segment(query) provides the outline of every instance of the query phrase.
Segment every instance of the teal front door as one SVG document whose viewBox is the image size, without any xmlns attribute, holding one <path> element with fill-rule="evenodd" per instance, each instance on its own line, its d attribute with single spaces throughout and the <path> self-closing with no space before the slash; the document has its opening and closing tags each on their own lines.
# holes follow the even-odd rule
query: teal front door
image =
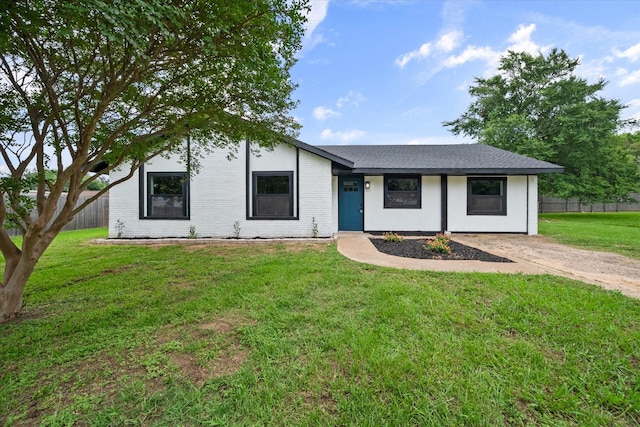
<svg viewBox="0 0 640 427">
<path fill-rule="evenodd" d="M 338 198 L 338 212 L 339 219 L 338 229 L 341 231 L 363 231 L 364 227 L 364 204 L 363 177 L 358 177 L 342 176 L 338 178 L 339 193 Z"/>
</svg>

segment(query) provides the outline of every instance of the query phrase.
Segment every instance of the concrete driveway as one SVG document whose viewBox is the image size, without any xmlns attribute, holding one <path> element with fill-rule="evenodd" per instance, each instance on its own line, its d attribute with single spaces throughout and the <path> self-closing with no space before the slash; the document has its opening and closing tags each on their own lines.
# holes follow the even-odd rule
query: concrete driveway
<svg viewBox="0 0 640 427">
<path fill-rule="evenodd" d="M 459 272 L 491 272 L 558 275 L 615 290 L 635 298 L 640 298 L 640 261 L 614 254 L 584 250 L 562 245 L 544 236 L 534 236 L 503 234 L 452 234 L 452 240 L 493 254 L 511 259 L 514 263 L 496 263 L 476 261 L 423 260 L 398 257 L 380 253 L 369 240 L 371 236 L 365 233 L 346 233 L 342 232 L 337 235 L 338 250 L 345 256 L 356 261 L 389 267 L 421 270 Z"/>
</svg>

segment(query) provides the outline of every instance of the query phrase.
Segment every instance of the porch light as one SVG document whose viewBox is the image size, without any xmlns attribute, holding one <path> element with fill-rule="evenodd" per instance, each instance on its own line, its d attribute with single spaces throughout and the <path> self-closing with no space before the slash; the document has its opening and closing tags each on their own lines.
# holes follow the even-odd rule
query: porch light
<svg viewBox="0 0 640 427">
<path fill-rule="evenodd" d="M 365 189 L 368 189 L 366 190 L 370 189 L 370 183 L 371 182 L 367 181 L 365 183 Z"/>
</svg>

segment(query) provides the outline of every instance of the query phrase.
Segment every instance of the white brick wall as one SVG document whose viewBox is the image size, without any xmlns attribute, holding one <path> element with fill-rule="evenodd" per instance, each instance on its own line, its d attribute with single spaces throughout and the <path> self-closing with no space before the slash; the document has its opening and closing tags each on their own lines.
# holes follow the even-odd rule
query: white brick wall
<svg viewBox="0 0 640 427">
<path fill-rule="evenodd" d="M 439 231 L 441 227 L 441 181 L 440 176 L 421 176 L 421 209 L 396 209 L 384 208 L 384 176 L 365 176 L 364 180 L 370 182 L 370 188 L 364 190 L 364 203 L 365 211 L 364 224 L 365 230 L 372 231 Z"/>
<path fill-rule="evenodd" d="M 452 232 L 496 232 L 527 233 L 527 176 L 507 176 L 507 215 L 467 215 L 467 176 L 449 176 L 448 181 L 448 229 Z"/>
<path fill-rule="evenodd" d="M 296 175 L 299 174 L 299 207 L 294 205 L 294 215 L 299 211 L 299 220 L 271 220 L 247 219 L 247 201 L 245 144 L 241 143 L 235 160 L 227 160 L 227 150 L 218 150 L 203 159 L 200 172 L 190 179 L 190 220 L 139 219 L 139 181 L 138 174 L 128 181 L 115 187 L 110 193 L 109 237 L 114 238 L 118 235 L 117 221 L 122 224 L 122 238 L 136 238 L 185 237 L 189 235 L 190 226 L 194 226 L 198 237 L 234 237 L 234 224 L 238 222 L 241 238 L 312 237 L 313 217 L 317 223 L 318 237 L 329 237 L 336 231 L 333 222 L 331 161 L 299 149 L 299 171 L 296 171 L 296 148 L 282 145 L 271 152 L 262 150 L 260 157 L 252 156 L 250 166 L 252 171 L 264 170 L 294 171 L 294 204 L 296 203 Z M 170 172 L 185 171 L 185 165 L 177 163 L 177 158 L 167 159 L 160 158 L 146 164 L 144 172 Z M 115 180 L 124 175 L 124 172 L 112 172 L 111 179 Z"/>
<path fill-rule="evenodd" d="M 333 225 L 333 206 L 332 183 L 333 179 L 332 172 L 331 161 L 325 159 L 300 149 L 300 220 L 298 225 L 299 229 L 297 235 L 308 236 L 313 226 L 313 217 L 317 224 L 319 236 L 326 237 L 330 237 L 333 233 L 337 231 L 337 225 Z"/>
</svg>

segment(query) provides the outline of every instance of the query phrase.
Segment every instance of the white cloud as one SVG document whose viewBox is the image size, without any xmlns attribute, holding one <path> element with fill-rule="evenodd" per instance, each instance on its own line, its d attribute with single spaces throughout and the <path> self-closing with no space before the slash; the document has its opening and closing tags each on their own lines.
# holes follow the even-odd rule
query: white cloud
<svg viewBox="0 0 640 427">
<path fill-rule="evenodd" d="M 622 77 L 628 74 L 630 72 L 626 69 L 621 67 L 622 68 L 618 68 L 615 72 L 615 75 L 618 77 Z"/>
<path fill-rule="evenodd" d="M 631 119 L 640 120 L 640 98 L 635 98 L 637 99 L 633 99 L 626 104 L 627 105 L 627 109 L 623 110 L 626 117 Z"/>
<path fill-rule="evenodd" d="M 535 55 L 539 52 L 547 50 L 548 47 L 541 46 L 531 40 L 532 33 L 536 30 L 536 25 L 532 24 L 525 26 L 524 24 L 520 24 L 514 33 L 510 35 L 507 41 L 513 43 L 506 49 L 516 52 L 524 52 Z"/>
<path fill-rule="evenodd" d="M 640 70 L 637 70 L 629 73 L 625 73 L 618 75 L 622 78 L 620 82 L 620 86 L 625 86 L 636 83 L 640 83 Z"/>
<path fill-rule="evenodd" d="M 321 139 L 326 140 L 337 140 L 344 143 L 350 142 L 354 140 L 358 139 L 365 135 L 365 132 L 361 130 L 337 131 L 335 132 L 330 129 L 324 129 L 321 133 Z"/>
<path fill-rule="evenodd" d="M 431 52 L 431 43 L 423 43 L 419 49 L 411 51 L 407 53 L 396 59 L 395 63 L 401 68 L 403 68 L 411 61 L 418 58 L 425 58 L 429 56 Z"/>
<path fill-rule="evenodd" d="M 487 46 L 482 47 L 473 45 L 467 46 L 463 52 L 457 55 L 453 55 L 445 59 L 442 65 L 447 68 L 459 66 L 471 61 L 480 60 L 486 62 L 490 68 L 497 68 L 501 57 L 505 55 L 507 51 L 522 52 L 526 52 L 535 55 L 540 52 L 548 50 L 549 46 L 542 46 L 534 42 L 531 37 L 536 28 L 535 24 L 526 25 L 520 24 L 512 34 L 506 40 L 511 44 L 503 51 L 499 51 Z"/>
<path fill-rule="evenodd" d="M 637 99 L 632 99 L 632 100 L 628 102 L 627 106 L 630 108 L 635 108 L 640 109 L 640 98 L 635 98 Z"/>
<path fill-rule="evenodd" d="M 404 54 L 396 59 L 395 64 L 401 68 L 403 68 L 410 62 L 416 59 L 421 59 L 428 58 L 435 51 L 446 52 L 450 52 L 460 45 L 463 35 L 460 31 L 450 31 L 441 35 L 439 39 L 435 43 L 429 42 L 423 44 L 417 49 Z"/>
<path fill-rule="evenodd" d="M 578 55 L 577 59 L 581 61 L 575 71 L 576 75 L 589 81 L 593 81 L 605 78 L 609 67 L 608 65 L 611 61 L 611 57 L 597 58 L 586 61 L 584 59 L 584 55 Z"/>
<path fill-rule="evenodd" d="M 330 108 L 326 108 L 322 106 L 318 106 L 320 107 L 316 107 L 313 111 L 313 116 L 318 120 L 325 120 L 329 118 L 334 117 L 340 116 L 340 113 L 332 110 Z"/>
<path fill-rule="evenodd" d="M 315 0 L 309 3 L 310 8 L 307 14 L 306 30 L 305 35 L 307 38 L 311 37 L 313 33 L 317 27 L 326 17 L 328 8 L 329 0 Z"/>
<path fill-rule="evenodd" d="M 315 34 L 313 35 L 305 38 L 303 42 L 303 48 L 306 52 L 307 51 L 314 48 L 316 46 L 327 41 L 327 39 L 321 34 Z"/>
<path fill-rule="evenodd" d="M 309 1 L 310 8 L 307 14 L 307 21 L 305 27 L 305 34 L 303 42 L 304 49 L 311 49 L 326 39 L 320 34 L 314 33 L 319 24 L 326 18 L 329 2 L 329 0 L 315 0 L 310 2 Z"/>
<path fill-rule="evenodd" d="M 467 91 L 470 85 L 470 83 L 466 80 L 464 80 L 460 85 L 456 86 L 456 88 L 455 89 L 459 91 Z"/>
<path fill-rule="evenodd" d="M 350 90 L 346 95 L 338 98 L 335 103 L 338 110 L 347 106 L 359 107 L 361 103 L 365 101 L 365 97 L 358 91 Z M 334 117 L 338 117 L 342 115 L 342 112 L 323 106 L 319 106 L 313 109 L 313 116 L 316 120 L 323 121 Z M 328 136 L 333 135 L 330 130 L 326 130 L 322 133 Z M 324 135 L 322 139 L 325 139 Z M 339 137 L 334 137 L 334 139 Z"/>
<path fill-rule="evenodd" d="M 365 101 L 366 99 L 359 91 L 350 90 L 347 95 L 339 98 L 336 102 L 336 107 L 341 108 L 346 105 L 352 105 L 358 107 L 361 103 Z"/>
<path fill-rule="evenodd" d="M 623 51 L 620 51 L 616 49 L 613 50 L 615 56 L 619 58 L 626 58 L 633 62 L 640 60 L 640 43 L 636 44 Z"/>
<path fill-rule="evenodd" d="M 444 52 L 449 52 L 453 50 L 460 45 L 463 35 L 460 31 L 451 31 L 442 35 L 436 43 L 436 47 L 440 50 Z"/>
<path fill-rule="evenodd" d="M 445 67 L 449 68 L 458 66 L 470 61 L 477 60 L 482 60 L 493 66 L 498 63 L 502 53 L 496 51 L 489 47 L 483 47 L 469 46 L 459 55 L 453 55 L 446 59 L 443 63 Z"/>
</svg>

